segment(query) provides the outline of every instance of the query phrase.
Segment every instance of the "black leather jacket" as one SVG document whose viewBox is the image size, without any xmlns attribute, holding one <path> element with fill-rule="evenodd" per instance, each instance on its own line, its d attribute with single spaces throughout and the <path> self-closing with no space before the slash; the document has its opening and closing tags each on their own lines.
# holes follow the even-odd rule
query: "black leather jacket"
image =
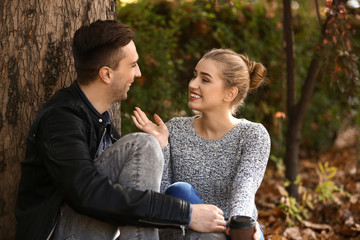
<svg viewBox="0 0 360 240">
<path fill-rule="evenodd" d="M 189 224 L 190 203 L 152 191 L 140 191 L 117 184 L 112 184 L 105 176 L 99 175 L 93 165 L 94 158 L 106 125 L 106 122 L 88 101 L 75 80 L 71 87 L 60 90 L 54 95 L 40 112 L 32 125 L 27 138 L 26 156 L 22 164 L 22 174 L 20 182 L 16 210 L 17 226 L 16 239 L 43 240 L 47 238 L 58 217 L 60 207 L 64 201 L 78 212 L 117 225 L 129 224 L 143 226 L 166 227 L 178 227 Z M 120 137 L 112 125 L 110 134 L 114 142 Z"/>
</svg>

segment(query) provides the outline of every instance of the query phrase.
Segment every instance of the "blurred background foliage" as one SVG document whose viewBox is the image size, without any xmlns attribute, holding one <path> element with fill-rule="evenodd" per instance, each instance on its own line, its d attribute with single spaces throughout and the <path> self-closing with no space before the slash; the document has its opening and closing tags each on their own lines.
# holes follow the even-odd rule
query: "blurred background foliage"
<svg viewBox="0 0 360 240">
<path fill-rule="evenodd" d="M 285 149 L 285 139 L 286 123 L 284 118 L 285 106 L 285 68 L 286 64 L 282 43 L 282 4 L 280 0 L 223 1 L 174 1 L 141 0 L 126 4 L 118 2 L 117 18 L 122 22 L 128 24 L 136 33 L 135 40 L 140 57 L 139 61 L 142 77 L 136 80 L 128 94 L 128 100 L 122 103 L 122 134 L 138 131 L 130 119 L 135 105 L 143 109 L 152 120 L 153 113 L 157 113 L 166 121 L 175 116 L 189 116 L 193 114 L 187 106 L 188 98 L 187 85 L 193 74 L 194 67 L 204 53 L 213 48 L 230 48 L 240 53 L 245 53 L 253 60 L 263 63 L 268 68 L 268 78 L 265 86 L 249 94 L 238 116 L 253 121 L 262 123 L 269 131 L 272 141 L 272 155 L 283 156 Z M 359 79 L 353 85 L 347 84 L 348 71 L 352 71 L 355 77 L 359 77 L 357 56 L 360 56 L 360 19 L 348 20 L 348 36 L 337 36 L 341 39 L 331 39 L 322 45 L 327 49 L 322 58 L 323 66 L 313 94 L 302 133 L 302 151 L 308 153 L 324 151 L 332 146 L 341 126 L 360 126 L 360 86 Z M 317 18 L 314 3 L 310 1 L 293 1 L 293 17 L 296 60 L 296 68 L 297 92 L 301 91 L 301 82 L 305 79 L 311 58 L 319 44 L 321 27 Z M 355 62 L 341 62 L 341 55 L 334 42 L 343 40 L 347 44 L 351 43 L 351 49 Z M 319 1 L 320 11 L 325 16 L 325 1 Z"/>
</svg>

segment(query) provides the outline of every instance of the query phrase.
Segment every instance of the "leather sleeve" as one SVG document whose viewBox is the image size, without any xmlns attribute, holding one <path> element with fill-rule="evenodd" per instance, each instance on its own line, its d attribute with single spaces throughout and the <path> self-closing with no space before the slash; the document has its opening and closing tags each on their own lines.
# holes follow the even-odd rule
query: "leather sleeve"
<svg viewBox="0 0 360 240">
<path fill-rule="evenodd" d="M 51 110 L 42 120 L 40 126 L 41 131 L 38 132 L 39 151 L 52 180 L 57 188 L 64 196 L 67 203 L 78 212 L 118 225 L 127 224 L 141 225 L 145 226 L 148 225 L 160 227 L 176 227 L 182 225 L 187 225 L 189 220 L 189 203 L 184 201 L 151 191 L 140 191 L 117 184 L 111 183 L 106 177 L 99 174 L 93 165 L 93 160 L 89 150 L 88 141 L 87 137 L 91 128 L 91 121 L 87 122 L 85 117 L 86 113 L 67 107 L 59 107 Z"/>
</svg>

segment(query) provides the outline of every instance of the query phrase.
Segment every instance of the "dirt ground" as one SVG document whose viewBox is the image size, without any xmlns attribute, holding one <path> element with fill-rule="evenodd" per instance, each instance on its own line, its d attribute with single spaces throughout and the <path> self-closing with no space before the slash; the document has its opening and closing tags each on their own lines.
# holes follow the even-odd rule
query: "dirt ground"
<svg viewBox="0 0 360 240">
<path fill-rule="evenodd" d="M 289 224 L 286 215 L 286 211 L 280 207 L 282 203 L 286 203 L 289 199 L 284 192 L 284 171 L 278 170 L 273 164 L 269 163 L 263 182 L 256 196 L 256 201 L 259 212 L 259 222 L 264 231 L 265 239 L 270 240 L 275 240 L 292 239 L 296 240 L 327 239 L 331 240 L 344 239 L 360 239 L 360 148 L 359 144 L 352 144 L 352 146 L 337 144 L 337 146 L 325 153 L 320 155 L 307 158 L 301 158 L 299 164 L 299 173 L 301 177 L 298 202 L 301 203 L 300 210 L 302 205 L 307 211 L 307 217 L 302 216 L 302 221 L 294 221 L 293 225 Z M 319 162 L 322 163 L 324 172 L 320 171 Z M 320 199 L 325 196 L 325 199 Z"/>
</svg>

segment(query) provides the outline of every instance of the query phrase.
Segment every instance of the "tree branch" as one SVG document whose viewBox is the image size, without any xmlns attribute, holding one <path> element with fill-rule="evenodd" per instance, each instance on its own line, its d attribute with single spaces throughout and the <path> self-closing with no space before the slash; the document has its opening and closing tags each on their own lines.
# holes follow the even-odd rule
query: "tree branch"
<svg viewBox="0 0 360 240">
<path fill-rule="evenodd" d="M 318 0 L 315 0 L 316 11 L 317 15 L 318 23 L 319 21 L 320 28 L 322 28 L 321 17 L 320 16 L 319 7 Z"/>
<path fill-rule="evenodd" d="M 314 90 L 316 79 L 319 73 L 320 69 L 320 61 L 321 61 L 318 55 L 314 55 L 314 56 L 310 64 L 307 76 L 303 85 L 301 93 L 302 93 L 296 108 L 297 109 L 297 113 L 298 121 L 302 124 L 304 120 L 308 106 Z"/>
<path fill-rule="evenodd" d="M 295 68 L 294 49 L 293 44 L 294 46 L 293 34 L 292 21 L 291 4 L 291 0 L 283 0 L 284 9 L 283 11 L 284 17 L 283 15 L 284 21 L 283 19 L 284 25 L 284 31 L 285 45 L 287 64 L 287 105 L 288 115 L 293 110 L 295 106 L 296 96 L 295 91 L 296 93 L 295 84 Z"/>
</svg>

